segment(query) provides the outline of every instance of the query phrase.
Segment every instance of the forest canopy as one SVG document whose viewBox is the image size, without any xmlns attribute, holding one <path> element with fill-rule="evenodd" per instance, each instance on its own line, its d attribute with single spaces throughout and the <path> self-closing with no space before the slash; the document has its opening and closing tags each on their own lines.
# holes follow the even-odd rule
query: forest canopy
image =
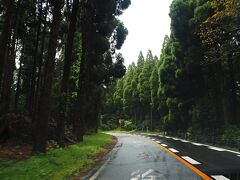
<svg viewBox="0 0 240 180">
<path fill-rule="evenodd" d="M 110 128 L 122 125 L 121 126 L 128 130 L 154 130 L 163 131 L 171 135 L 184 137 L 199 141 L 214 141 L 212 143 L 217 143 L 237 147 L 238 141 L 238 137 L 240 137 L 240 93 L 240 75 L 239 71 L 240 65 L 240 42 L 240 3 L 236 0 L 174 0 L 170 8 L 171 28 L 171 32 L 170 36 L 166 36 L 159 57 L 154 56 L 150 50 L 145 58 L 140 51 L 137 62 L 129 65 L 126 75 L 109 88 L 105 98 L 105 106 L 102 117 L 103 128 Z M 119 124 L 119 119 L 125 120 L 125 124 Z"/>
<path fill-rule="evenodd" d="M 99 128 L 103 130 L 109 130 L 122 127 L 126 130 L 144 130 L 161 131 L 168 134 L 196 140 L 211 141 L 235 147 L 240 140 L 234 137 L 240 137 L 240 70 L 240 4 L 239 0 L 174 0 L 170 6 L 171 34 L 165 37 L 161 52 L 156 56 L 149 50 L 145 58 L 141 51 L 137 59 L 137 63 L 132 63 L 126 70 L 123 55 L 119 52 L 127 36 L 128 30 L 118 18 L 131 4 L 131 0 L 38 0 L 34 1 L 26 0 L 0 0 L 0 142 L 4 143 L 14 138 L 32 145 L 35 152 L 44 152 L 52 146 L 63 146 L 83 141 L 83 135 L 97 132 Z"/>
<path fill-rule="evenodd" d="M 45 152 L 49 144 L 49 140 L 54 140 L 58 145 L 63 146 L 83 140 L 83 135 L 97 131 L 104 88 L 125 74 L 124 59 L 121 54 L 115 51 L 120 49 L 126 38 L 128 32 L 124 25 L 118 18 L 131 3 L 131 0 L 95 0 L 91 1 L 73 0 L 38 0 L 34 1 L 26 0 L 0 0 L 0 7 L 0 126 L 0 138 L 3 143 L 13 137 L 27 142 L 33 144 L 35 152 Z"/>
</svg>

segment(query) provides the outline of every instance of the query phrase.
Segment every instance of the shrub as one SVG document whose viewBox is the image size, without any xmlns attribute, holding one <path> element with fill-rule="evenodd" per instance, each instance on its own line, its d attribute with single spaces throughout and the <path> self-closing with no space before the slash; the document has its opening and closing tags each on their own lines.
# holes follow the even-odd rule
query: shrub
<svg viewBox="0 0 240 180">
<path fill-rule="evenodd" d="M 108 131 L 116 129 L 118 127 L 114 124 L 101 124 L 100 127 L 100 129 L 104 131 Z"/>
<path fill-rule="evenodd" d="M 240 149 L 240 128 L 231 125 L 227 127 L 223 133 L 221 137 L 220 143 L 224 145 L 226 145 L 230 147 L 234 147 Z"/>
<path fill-rule="evenodd" d="M 136 127 L 131 120 L 126 120 L 125 119 L 124 124 L 122 128 L 125 130 L 129 131 L 135 129 Z"/>
</svg>

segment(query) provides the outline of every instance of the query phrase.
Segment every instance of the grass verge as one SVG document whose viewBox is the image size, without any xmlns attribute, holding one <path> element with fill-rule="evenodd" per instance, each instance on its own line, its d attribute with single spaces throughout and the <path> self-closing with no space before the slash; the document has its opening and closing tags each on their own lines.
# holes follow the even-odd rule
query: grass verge
<svg viewBox="0 0 240 180">
<path fill-rule="evenodd" d="M 26 160 L 21 161 L 17 161 L 0 158 L 0 180 L 6 180 L 10 179 L 13 180 L 28 180 L 49 179 L 57 179 L 55 180 L 63 179 L 69 176 L 75 172 L 82 171 L 86 171 L 94 162 L 94 155 L 105 151 L 104 146 L 112 142 L 112 136 L 105 134 L 100 133 L 84 137 L 84 142 L 77 144 L 64 148 L 55 149 L 45 154 L 33 156 Z"/>
</svg>

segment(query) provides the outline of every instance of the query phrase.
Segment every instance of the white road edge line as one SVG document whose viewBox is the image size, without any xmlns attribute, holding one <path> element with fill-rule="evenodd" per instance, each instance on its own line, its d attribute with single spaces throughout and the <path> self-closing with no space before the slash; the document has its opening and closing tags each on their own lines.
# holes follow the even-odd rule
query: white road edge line
<svg viewBox="0 0 240 180">
<path fill-rule="evenodd" d="M 193 142 L 178 138 L 176 138 L 168 136 L 158 135 L 160 137 L 171 138 L 175 140 L 180 140 L 182 142 L 188 143 L 187 142 L 197 146 L 205 146 L 209 148 L 210 149 L 222 152 L 224 151 L 233 153 L 240 157 L 240 152 L 230 150 L 217 147 L 208 145 L 206 144 L 197 143 Z M 143 135 L 141 136 L 144 137 L 149 138 Z M 148 134 L 151 135 L 155 135 L 153 134 Z"/>
<path fill-rule="evenodd" d="M 220 152 L 225 151 L 230 152 L 236 154 L 240 156 L 240 152 L 230 150 L 217 147 L 208 145 L 205 145 L 209 147 L 209 149 L 215 150 L 218 151 L 222 151 Z"/>
<path fill-rule="evenodd" d="M 89 180 L 96 180 L 98 177 L 106 167 L 109 162 L 110 161 L 112 156 L 111 156 L 114 152 L 115 151 L 116 153 L 117 149 L 115 149 L 115 146 L 109 154 L 109 157 L 108 158 L 104 163 L 93 176 L 91 176 Z"/>
<path fill-rule="evenodd" d="M 189 141 L 181 139 L 180 140 L 180 141 L 185 143 L 188 142 L 189 142 Z"/>
<path fill-rule="evenodd" d="M 168 148 L 169 150 L 175 153 L 178 153 L 179 151 L 173 148 Z"/>
<path fill-rule="evenodd" d="M 195 165 L 200 164 L 201 164 L 201 163 L 187 156 L 181 156 L 181 157 L 190 163 Z"/>
<path fill-rule="evenodd" d="M 220 151 L 220 152 L 225 151 L 224 149 L 212 146 L 208 146 L 208 148 L 213 150 Z"/>
<path fill-rule="evenodd" d="M 160 141 L 156 141 L 156 142 L 160 144 Z"/>
<path fill-rule="evenodd" d="M 192 143 L 193 145 L 200 146 L 205 146 L 203 144 L 197 143 Z"/>
<path fill-rule="evenodd" d="M 216 180 L 231 180 L 222 175 L 212 175 L 211 177 L 215 179 Z"/>
</svg>

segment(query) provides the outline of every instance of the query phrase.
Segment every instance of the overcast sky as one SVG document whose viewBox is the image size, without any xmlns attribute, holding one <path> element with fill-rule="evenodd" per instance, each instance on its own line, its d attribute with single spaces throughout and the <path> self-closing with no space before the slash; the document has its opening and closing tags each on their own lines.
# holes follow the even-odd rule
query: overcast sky
<svg viewBox="0 0 240 180">
<path fill-rule="evenodd" d="M 140 51 L 143 51 L 145 57 L 148 49 L 152 50 L 153 54 L 159 57 L 164 38 L 164 36 L 170 34 L 170 28 L 169 7 L 171 4 L 172 0 L 130 0 L 133 2 L 128 9 L 124 13 L 120 18 L 128 30 L 128 34 L 127 38 L 120 51 L 123 55 L 125 59 L 125 65 L 127 66 L 133 62 L 137 62 L 137 58 Z"/>
</svg>

